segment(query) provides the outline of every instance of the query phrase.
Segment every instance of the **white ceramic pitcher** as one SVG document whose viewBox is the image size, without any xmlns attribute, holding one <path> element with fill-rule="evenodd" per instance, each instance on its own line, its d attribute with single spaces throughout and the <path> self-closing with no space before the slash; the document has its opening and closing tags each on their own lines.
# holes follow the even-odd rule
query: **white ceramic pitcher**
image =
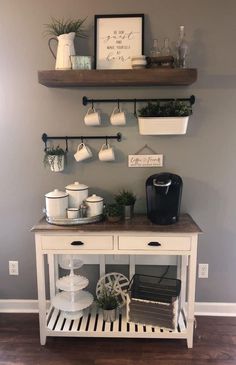
<svg viewBox="0 0 236 365">
<path fill-rule="evenodd" d="M 58 36 L 56 37 L 58 38 L 50 38 L 48 42 L 48 45 L 51 52 L 56 61 L 55 69 L 63 70 L 67 70 L 72 68 L 70 55 L 71 56 L 75 55 L 74 40 L 75 36 L 75 32 L 71 32 L 67 34 L 62 34 Z M 58 41 L 57 54 L 56 57 L 51 47 L 51 41 L 54 40 Z"/>
</svg>

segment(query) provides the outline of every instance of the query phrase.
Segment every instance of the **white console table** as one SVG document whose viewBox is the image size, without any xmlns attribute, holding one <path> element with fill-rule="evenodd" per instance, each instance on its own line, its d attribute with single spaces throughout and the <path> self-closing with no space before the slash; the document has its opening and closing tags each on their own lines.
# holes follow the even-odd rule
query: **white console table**
<svg viewBox="0 0 236 365">
<path fill-rule="evenodd" d="M 144 216 L 138 216 L 129 221 L 117 223 L 102 222 L 88 225 L 67 227 L 51 225 L 46 222 L 44 218 L 31 229 L 35 234 L 37 271 L 40 330 L 40 341 L 43 346 L 46 342 L 47 336 L 107 337 L 148 338 L 163 338 L 186 339 L 188 347 L 192 349 L 193 343 L 194 315 L 195 289 L 198 235 L 201 231 L 196 224 L 188 214 L 180 215 L 179 222 L 173 225 L 163 226 L 154 225 Z M 163 328 L 148 326 L 127 322 L 125 311 L 120 313 L 119 318 L 112 324 L 103 322 L 102 315 L 95 306 L 85 311 L 84 316 L 78 320 L 64 319 L 60 311 L 52 307 L 47 311 L 45 279 L 45 256 L 47 256 L 49 269 L 50 298 L 54 296 L 56 292 L 55 282 L 58 277 L 58 268 L 57 255 L 70 253 L 82 255 L 99 260 L 101 276 L 105 273 L 106 260 L 111 254 L 113 258 L 129 256 L 129 273 L 131 278 L 135 272 L 135 264 L 140 257 L 145 257 L 144 264 L 148 263 L 153 257 L 169 255 L 178 258 L 178 277 L 182 282 L 180 300 L 181 310 L 177 329 L 172 331 Z M 187 300 L 187 311 L 185 315 L 184 308 Z M 187 287 L 187 299 L 186 296 L 186 285 Z"/>
</svg>

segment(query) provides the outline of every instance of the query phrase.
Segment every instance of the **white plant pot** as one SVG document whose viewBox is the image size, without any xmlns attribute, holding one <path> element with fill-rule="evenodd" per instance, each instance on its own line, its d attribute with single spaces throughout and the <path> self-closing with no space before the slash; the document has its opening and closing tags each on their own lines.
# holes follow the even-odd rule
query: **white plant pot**
<svg viewBox="0 0 236 365">
<path fill-rule="evenodd" d="M 54 155 L 48 155 L 48 161 L 51 171 L 56 172 L 62 172 L 64 169 L 65 162 L 65 158 L 62 154 L 62 156 Z"/>
<path fill-rule="evenodd" d="M 188 124 L 189 116 L 185 116 L 187 117 L 140 117 L 138 118 L 139 128 L 139 133 L 142 135 L 177 135 L 186 134 Z"/>
</svg>

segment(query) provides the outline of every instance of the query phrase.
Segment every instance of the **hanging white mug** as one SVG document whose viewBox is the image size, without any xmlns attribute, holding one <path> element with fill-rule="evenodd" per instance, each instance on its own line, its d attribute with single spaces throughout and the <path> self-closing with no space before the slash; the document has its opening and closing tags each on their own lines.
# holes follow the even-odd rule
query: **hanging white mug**
<svg viewBox="0 0 236 365">
<path fill-rule="evenodd" d="M 108 144 L 103 144 L 98 154 L 100 162 L 101 161 L 106 162 L 113 161 L 115 160 L 115 156 L 113 148 Z"/>
<path fill-rule="evenodd" d="M 94 107 L 90 107 L 92 108 L 89 108 L 84 118 L 84 121 L 87 126 L 99 126 L 101 123 L 101 117 L 99 111 L 98 113 Z"/>
<path fill-rule="evenodd" d="M 85 143 L 80 143 L 78 146 L 77 151 L 74 155 L 75 158 L 77 162 L 79 162 L 88 159 L 92 157 L 92 153 L 89 147 L 84 144 Z"/>
<path fill-rule="evenodd" d="M 126 116 L 125 112 L 122 111 L 120 107 L 116 106 L 118 107 L 115 107 L 111 115 L 110 120 L 111 124 L 114 125 L 125 125 L 126 123 Z"/>
</svg>

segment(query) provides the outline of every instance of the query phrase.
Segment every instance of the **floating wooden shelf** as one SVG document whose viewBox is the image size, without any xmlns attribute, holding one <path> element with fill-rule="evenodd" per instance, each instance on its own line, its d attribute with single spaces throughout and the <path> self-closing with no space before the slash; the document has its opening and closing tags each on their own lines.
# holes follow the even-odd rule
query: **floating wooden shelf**
<svg viewBox="0 0 236 365">
<path fill-rule="evenodd" d="M 185 86 L 191 84 L 197 80 L 197 69 L 169 69 L 157 68 L 155 69 L 123 70 L 56 70 L 38 71 L 38 80 L 40 84 L 49 87 L 69 87 L 112 86 L 114 87 L 119 86 L 152 86 L 156 85 L 165 86 Z"/>
</svg>

